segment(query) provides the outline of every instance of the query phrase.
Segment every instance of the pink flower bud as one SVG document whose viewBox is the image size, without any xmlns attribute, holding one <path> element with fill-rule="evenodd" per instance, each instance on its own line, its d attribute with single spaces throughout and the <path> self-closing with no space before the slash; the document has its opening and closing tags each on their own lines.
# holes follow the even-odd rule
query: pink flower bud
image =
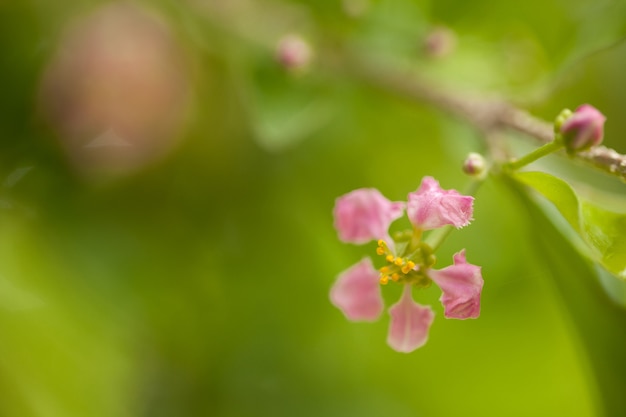
<svg viewBox="0 0 626 417">
<path fill-rule="evenodd" d="M 388 240 L 388 228 L 393 221 L 402 216 L 404 209 L 404 203 L 398 202 L 392 202 L 387 199 L 377 190 L 373 189 L 358 189 L 338 198 L 334 210 L 335 227 L 339 234 L 339 238 L 345 242 L 360 244 L 379 239 Z"/>
<path fill-rule="evenodd" d="M 562 123 L 560 130 L 563 137 L 566 148 L 570 151 L 581 151 L 600 144 L 603 138 L 603 128 L 606 117 L 591 105 L 586 104 L 578 107 L 574 113 Z"/>
<path fill-rule="evenodd" d="M 468 175 L 475 177 L 479 177 L 485 172 L 486 166 L 485 160 L 483 156 L 477 153 L 471 152 L 467 157 L 464 162 L 463 167 L 463 171 Z"/>
<path fill-rule="evenodd" d="M 276 58 L 283 67 L 289 70 L 300 70 L 306 68 L 309 64 L 312 58 L 312 51 L 308 42 L 298 35 L 290 34 L 282 38 L 279 42 L 276 52 Z"/>
</svg>

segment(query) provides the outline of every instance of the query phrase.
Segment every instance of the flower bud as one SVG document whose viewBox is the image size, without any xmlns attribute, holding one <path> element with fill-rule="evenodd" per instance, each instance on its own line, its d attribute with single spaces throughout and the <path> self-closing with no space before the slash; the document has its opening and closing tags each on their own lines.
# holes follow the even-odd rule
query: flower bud
<svg viewBox="0 0 626 417">
<path fill-rule="evenodd" d="M 578 107 L 574 113 L 562 123 L 560 129 L 566 149 L 570 152 L 577 151 L 581 151 L 600 144 L 603 138 L 603 128 L 606 117 L 591 105 L 586 104 Z"/>
<path fill-rule="evenodd" d="M 563 109 L 555 119 L 554 124 L 554 132 L 555 134 L 559 134 L 561 130 L 561 128 L 564 122 L 572 116 L 573 112 L 569 109 L 565 108 L 567 109 Z"/>
<path fill-rule="evenodd" d="M 456 34 L 450 29 L 443 26 L 433 27 L 423 40 L 423 50 L 426 55 L 431 58 L 443 58 L 450 55 L 454 50 L 456 46 Z"/>
<path fill-rule="evenodd" d="M 485 172 L 486 168 L 486 163 L 483 156 L 477 153 L 471 152 L 473 153 L 469 153 L 463 164 L 463 171 L 468 175 L 475 177 L 479 177 Z"/>
<path fill-rule="evenodd" d="M 292 34 L 283 37 L 279 42 L 276 51 L 276 59 L 286 70 L 301 70 L 306 68 L 310 63 L 313 55 L 312 50 L 308 42 L 298 35 Z"/>
</svg>

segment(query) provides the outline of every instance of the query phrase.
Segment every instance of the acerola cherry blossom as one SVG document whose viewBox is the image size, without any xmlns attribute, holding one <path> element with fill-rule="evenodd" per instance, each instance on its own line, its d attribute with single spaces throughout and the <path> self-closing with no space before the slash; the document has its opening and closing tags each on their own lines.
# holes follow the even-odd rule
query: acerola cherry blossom
<svg viewBox="0 0 626 417">
<path fill-rule="evenodd" d="M 409 195 L 407 213 L 413 226 L 412 230 L 394 235 L 395 239 L 391 239 L 388 229 L 392 222 L 403 214 L 405 203 L 389 201 L 375 189 L 359 189 L 338 198 L 334 209 L 335 225 L 342 240 L 353 243 L 364 243 L 378 238 L 377 254 L 384 257 L 386 264 L 376 271 L 370 258 L 365 258 L 341 274 L 331 289 L 330 296 L 332 303 L 343 312 L 348 319 L 355 321 L 375 321 L 380 315 L 384 306 L 379 284 L 386 285 L 390 280 L 404 286 L 402 298 L 388 310 L 391 318 L 387 342 L 396 351 L 408 353 L 424 345 L 428 338 L 428 332 L 434 318 L 434 313 L 430 307 L 420 305 L 413 300 L 412 288 L 426 288 L 434 281 L 442 290 L 441 301 L 444 307 L 444 317 L 458 319 L 477 318 L 480 312 L 480 297 L 483 285 L 480 267 L 467 263 L 464 250 L 454 255 L 454 264 L 442 269 L 433 269 L 436 260 L 431 246 L 421 240 L 423 231 L 449 225 L 460 227 L 469 224 L 473 213 L 473 197 L 460 195 L 456 190 L 442 190 L 438 182 L 430 177 L 425 177 L 417 191 Z"/>
<path fill-rule="evenodd" d="M 464 196 L 453 190 L 443 190 L 435 179 L 431 177 L 425 177 L 417 191 L 409 194 L 408 199 L 407 212 L 409 219 L 414 226 L 423 230 L 429 230 L 438 228 L 447 225 L 451 225 L 458 228 L 466 226 L 472 220 L 473 206 L 473 197 L 469 196 Z"/>
<path fill-rule="evenodd" d="M 378 239 L 389 239 L 388 228 L 392 222 L 402 216 L 404 209 L 404 203 L 398 202 L 392 202 L 385 198 L 377 189 L 357 189 L 337 199 L 334 211 L 335 227 L 338 231 L 340 240 L 349 243 L 361 244 Z"/>
<path fill-rule="evenodd" d="M 587 104 L 578 107 L 575 112 L 564 121 L 560 127 L 560 131 L 563 137 L 566 148 L 570 151 L 578 151 L 587 149 L 600 144 L 603 138 L 603 128 L 606 117 L 594 107 Z"/>
</svg>

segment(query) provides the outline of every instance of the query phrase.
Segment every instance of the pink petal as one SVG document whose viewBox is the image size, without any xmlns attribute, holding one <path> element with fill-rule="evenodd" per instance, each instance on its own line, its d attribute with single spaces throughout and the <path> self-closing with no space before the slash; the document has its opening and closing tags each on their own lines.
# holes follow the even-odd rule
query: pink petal
<svg viewBox="0 0 626 417">
<path fill-rule="evenodd" d="M 424 177 L 418 191 L 409 194 L 408 198 L 407 213 L 410 220 L 413 225 L 424 230 L 429 230 L 441 227 L 447 225 L 452 225 L 458 228 L 468 225 L 472 219 L 473 209 L 473 197 L 460 195 L 456 190 L 445 190 L 441 189 L 438 182 L 433 177 Z"/>
<path fill-rule="evenodd" d="M 440 270 L 430 270 L 428 273 L 429 277 L 441 288 L 443 293 L 440 299 L 445 309 L 444 317 L 458 319 L 477 318 L 480 313 L 480 297 L 484 281 L 481 275 L 481 268 L 466 262 L 465 254 L 465 250 L 454 255 L 454 265 L 449 266 Z"/>
<path fill-rule="evenodd" d="M 600 144 L 603 138 L 603 128 L 606 117 L 599 111 L 591 105 L 586 104 L 579 106 L 576 110 L 561 126 L 561 132 L 565 140 L 566 146 L 571 150 L 582 150 Z"/>
<path fill-rule="evenodd" d="M 361 244 L 372 240 L 383 239 L 389 241 L 388 228 L 393 221 L 402 216 L 405 204 L 401 202 L 392 202 L 387 199 L 376 189 L 358 189 L 338 198 L 334 210 L 334 225 L 339 234 L 339 238 L 345 242 Z"/>
<path fill-rule="evenodd" d="M 383 310 L 384 306 L 379 283 L 379 279 L 380 273 L 373 266 L 370 258 L 365 258 L 339 275 L 337 280 L 331 289 L 330 296 L 331 301 L 336 307 L 340 309 L 349 320 L 358 321 L 373 321 L 377 320 Z"/>
<path fill-rule="evenodd" d="M 428 338 L 428 332 L 434 318 L 434 314 L 430 307 L 417 304 L 413 299 L 411 293 L 412 287 L 406 284 L 401 299 L 389 309 L 391 320 L 387 341 L 391 348 L 399 352 L 409 353 L 424 345 Z"/>
</svg>

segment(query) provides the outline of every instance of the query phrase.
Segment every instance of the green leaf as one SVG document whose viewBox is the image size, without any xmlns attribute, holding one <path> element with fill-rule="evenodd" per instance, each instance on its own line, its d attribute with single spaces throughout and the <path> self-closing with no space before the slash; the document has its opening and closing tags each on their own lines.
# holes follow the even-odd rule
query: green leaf
<svg viewBox="0 0 626 417">
<path fill-rule="evenodd" d="M 516 180 L 535 189 L 555 205 L 558 210 L 588 246 L 590 250 L 590 257 L 596 261 L 615 276 L 626 281 L 626 213 L 617 213 L 607 210 L 579 197 L 568 183 L 549 174 L 538 172 L 521 172 L 513 175 Z"/>
<path fill-rule="evenodd" d="M 515 174 L 515 178 L 519 181 L 530 186 L 539 192 L 551 201 L 561 213 L 568 222 L 577 232 L 581 232 L 579 200 L 573 189 L 565 182 L 551 175 L 541 172 L 522 172 Z"/>
<path fill-rule="evenodd" d="M 293 97 L 280 97 L 270 98 L 257 104 L 253 122 L 257 142 L 264 148 L 271 151 L 279 151 L 295 144 L 307 138 L 326 125 L 332 117 L 332 104 L 320 99 L 308 98 L 298 100 L 302 97 L 291 96 Z"/>
<path fill-rule="evenodd" d="M 306 73 L 299 74 L 286 71 L 273 61 L 267 60 L 262 62 L 255 67 L 245 69 L 238 79 L 240 92 L 251 124 L 253 137 L 260 146 L 266 150 L 278 152 L 291 147 L 312 136 L 331 122 L 336 113 L 336 99 L 333 95 L 333 91 L 325 86 L 322 80 L 314 74 Z"/>
<path fill-rule="evenodd" d="M 623 415 L 626 411 L 626 378 L 626 363 L 623 359 L 623 347 L 626 342 L 626 312 L 615 304 L 610 302 L 595 281 L 587 278 L 596 276 L 596 272 L 589 263 L 578 254 L 571 243 L 567 241 L 542 210 L 514 183 L 509 189 L 518 197 L 527 210 L 530 221 L 538 231 L 534 245 L 537 250 L 537 260 L 544 265 L 561 297 L 564 308 L 567 312 L 572 326 L 579 334 L 579 341 L 584 351 L 591 379 L 597 384 L 598 415 L 610 416 Z M 559 179 L 544 173 L 530 172 L 516 174 L 517 179 L 534 187 L 535 181 L 543 179 L 548 185 L 539 185 L 543 190 L 552 189 L 553 195 L 562 193 L 575 195 L 569 186 Z M 561 207 L 566 211 L 575 211 L 570 207 Z"/>
<path fill-rule="evenodd" d="M 558 77 L 594 54 L 615 46 L 622 42 L 626 33 L 626 22 L 623 18 L 626 6 L 623 2 L 590 3 L 582 2 L 572 9 L 571 22 L 576 33 L 570 36 L 571 47 L 565 49 L 566 53 L 555 74 Z"/>
<path fill-rule="evenodd" d="M 588 202 L 582 202 L 581 206 L 582 210 L 582 217 L 584 220 L 584 232 L 588 242 L 600 251 L 602 258 L 602 264 L 611 272 L 623 279 L 626 279 L 626 214 L 613 213 L 599 208 Z"/>
</svg>

